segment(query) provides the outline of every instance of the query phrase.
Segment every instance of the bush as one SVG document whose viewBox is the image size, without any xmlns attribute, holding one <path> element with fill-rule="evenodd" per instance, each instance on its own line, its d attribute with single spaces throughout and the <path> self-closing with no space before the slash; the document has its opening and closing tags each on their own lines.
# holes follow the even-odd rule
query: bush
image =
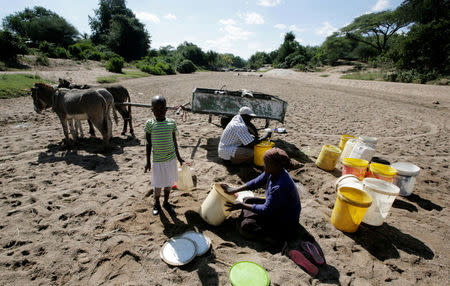
<svg viewBox="0 0 450 286">
<path fill-rule="evenodd" d="M 124 64 L 124 62 L 123 58 L 119 57 L 113 57 L 108 61 L 106 65 L 106 69 L 111 72 L 120 73 L 122 73 L 122 69 Z"/>
<path fill-rule="evenodd" d="M 56 47 L 52 44 L 45 41 L 43 42 L 41 42 L 39 46 L 39 51 L 46 55 L 47 56 L 53 58 L 67 58 L 70 56 L 69 55 L 66 49 L 62 47 Z"/>
<path fill-rule="evenodd" d="M 83 51 L 80 44 L 79 46 L 78 42 L 77 44 L 70 45 L 68 48 L 70 53 L 73 58 L 80 60 L 85 59 Z"/>
<path fill-rule="evenodd" d="M 97 50 L 89 50 L 84 52 L 83 52 L 85 57 L 90 60 L 99 61 L 101 61 L 103 57 L 103 54 Z"/>
<path fill-rule="evenodd" d="M 40 53 L 36 58 L 36 64 L 38 65 L 45 66 L 49 66 L 49 61 L 48 57 L 44 54 Z"/>
<path fill-rule="evenodd" d="M 22 39 L 16 36 L 8 31 L 4 31 L 0 30 L 0 60 L 7 62 L 13 62 L 17 60 L 17 54 L 26 54 L 27 49 Z"/>
<path fill-rule="evenodd" d="M 149 65 L 142 65 L 140 69 L 144 72 L 154 75 L 166 75 L 166 74 L 160 67 Z"/>
<path fill-rule="evenodd" d="M 175 68 L 171 65 L 167 63 L 162 61 L 158 61 L 158 63 L 154 66 L 157 68 L 159 68 L 164 71 L 164 73 L 168 75 L 173 74 L 175 74 Z"/>
<path fill-rule="evenodd" d="M 188 60 L 184 60 L 178 64 L 177 67 L 177 71 L 181 73 L 191 73 L 195 72 L 196 68 L 192 61 Z"/>
</svg>

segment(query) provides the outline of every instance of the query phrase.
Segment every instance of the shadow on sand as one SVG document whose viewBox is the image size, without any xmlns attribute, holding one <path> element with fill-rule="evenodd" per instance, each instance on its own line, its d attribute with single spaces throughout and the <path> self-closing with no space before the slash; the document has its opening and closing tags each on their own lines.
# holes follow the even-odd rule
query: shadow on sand
<svg viewBox="0 0 450 286">
<path fill-rule="evenodd" d="M 372 226 L 364 224 L 360 225 L 357 232 L 353 233 L 343 233 L 352 239 L 379 260 L 382 261 L 393 258 L 399 258 L 399 249 L 410 254 L 416 255 L 428 260 L 434 257 L 433 251 L 421 241 L 408 234 L 404 233 L 398 229 L 386 223 L 380 226 Z"/>
<path fill-rule="evenodd" d="M 113 158 L 112 154 L 123 154 L 124 147 L 140 145 L 140 140 L 132 137 L 122 138 L 111 138 L 111 148 L 110 152 L 102 153 L 103 149 L 103 141 L 98 138 L 80 138 L 70 150 L 65 146 L 63 146 L 61 142 L 57 144 L 51 144 L 47 145 L 47 151 L 39 153 L 37 161 L 38 164 L 45 164 L 65 161 L 68 165 L 72 164 L 80 166 L 85 169 L 97 172 L 117 171 L 119 167 Z M 81 150 L 86 152 L 90 155 L 84 155 L 77 153 Z"/>
<path fill-rule="evenodd" d="M 411 195 L 404 197 L 406 199 L 417 204 L 418 205 L 422 208 L 428 211 L 437 210 L 437 211 L 441 211 L 443 208 L 443 207 L 432 202 L 430 200 L 421 198 L 419 195 L 415 194 L 411 194 Z"/>
<path fill-rule="evenodd" d="M 285 245 L 283 241 L 268 244 L 267 242 L 260 241 L 248 240 L 240 235 L 236 228 L 237 218 L 229 218 L 223 222 L 220 226 L 215 227 L 207 224 L 196 211 L 190 210 L 185 212 L 186 224 L 175 216 L 170 214 L 171 222 L 164 212 L 160 212 L 160 218 L 164 226 L 164 234 L 168 237 L 172 237 L 180 235 L 185 232 L 191 230 L 202 232 L 206 230 L 211 231 L 225 241 L 215 246 L 216 249 L 225 248 L 232 248 L 238 246 L 244 248 L 251 248 L 259 252 L 267 251 L 273 254 L 280 253 Z M 231 264 L 225 263 L 221 260 L 217 260 L 212 248 L 208 253 L 196 259 L 182 268 L 190 272 L 198 269 L 198 274 L 203 285 L 218 285 L 218 273 L 207 264 L 211 263 L 220 263 L 231 267 Z M 294 230 L 295 234 L 292 239 L 287 242 L 287 250 L 296 249 L 301 251 L 300 244 L 301 241 L 309 241 L 315 244 L 324 257 L 322 249 L 313 236 L 302 226 L 298 224 L 298 228 Z M 325 263 L 320 269 L 319 273 L 315 278 L 319 280 L 323 283 L 338 284 L 340 275 L 336 268 Z M 307 254 L 303 252 L 307 257 Z"/>
</svg>

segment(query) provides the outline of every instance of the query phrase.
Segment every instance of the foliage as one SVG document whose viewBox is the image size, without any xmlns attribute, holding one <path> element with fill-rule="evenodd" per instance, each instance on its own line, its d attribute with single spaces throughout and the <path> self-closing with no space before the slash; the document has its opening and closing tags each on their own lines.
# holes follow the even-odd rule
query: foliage
<svg viewBox="0 0 450 286">
<path fill-rule="evenodd" d="M 105 55 L 96 47 L 88 40 L 82 40 L 70 46 L 69 47 L 69 51 L 72 58 L 79 60 L 84 60 L 88 59 L 98 61 L 105 59 Z M 112 58 L 115 54 L 107 58 L 108 59 Z"/>
<path fill-rule="evenodd" d="M 36 58 L 35 64 L 36 63 L 38 65 L 45 66 L 49 66 L 50 63 L 48 57 L 44 54 L 40 53 Z"/>
<path fill-rule="evenodd" d="M 118 73 L 122 73 L 122 67 L 123 69 L 124 62 L 123 58 L 119 57 L 114 57 L 110 59 L 109 59 L 106 65 L 106 69 L 111 72 Z"/>
<path fill-rule="evenodd" d="M 177 67 L 177 71 L 181 73 L 191 73 L 195 72 L 196 68 L 193 62 L 189 60 L 184 60 L 178 64 Z"/>
<path fill-rule="evenodd" d="M 96 16 L 88 18 L 92 31 L 92 40 L 94 44 L 100 44 L 108 46 L 110 50 L 118 54 L 127 60 L 133 60 L 141 58 L 146 54 L 150 44 L 150 37 L 143 24 L 137 19 L 132 11 L 126 7 L 125 0 L 100 0 L 98 9 L 94 10 Z"/>
<path fill-rule="evenodd" d="M 375 13 L 365 14 L 354 19 L 352 23 L 342 28 L 341 33 L 350 39 L 364 43 L 376 49 L 379 53 L 383 53 L 387 51 L 390 38 L 399 30 L 409 24 L 409 23 L 404 14 L 394 11 L 384 11 Z"/>
<path fill-rule="evenodd" d="M 21 37 L 32 42 L 37 45 L 41 42 L 45 41 L 66 47 L 76 39 L 79 33 L 75 28 L 62 17 L 51 11 L 39 6 L 35 6 L 33 9 L 26 8 L 21 12 L 17 12 L 8 16 L 3 19 L 3 26 L 5 30 L 8 30 Z"/>
<path fill-rule="evenodd" d="M 47 56 L 53 58 L 62 58 L 64 59 L 69 58 L 70 55 L 66 49 L 62 47 L 55 47 L 55 45 L 46 41 L 44 41 L 40 43 L 39 47 L 39 51 L 46 55 Z"/>
<path fill-rule="evenodd" d="M 4 31 L 0 30 L 0 60 L 7 62 L 16 62 L 18 54 L 24 54 L 28 51 L 23 41 L 17 36 L 8 31 Z"/>
<path fill-rule="evenodd" d="M 4 74 L 0 76 L 0 99 L 20 97 L 29 95 L 29 91 L 25 90 L 31 88 L 37 82 L 44 82 L 49 83 L 51 82 L 41 79 L 38 75 L 26 74 Z"/>
<path fill-rule="evenodd" d="M 97 80 L 98 83 L 111 83 L 119 81 L 119 79 L 127 79 L 136 78 L 147 77 L 148 75 L 147 73 L 135 70 L 125 70 L 124 69 L 123 74 L 116 74 L 106 77 L 98 77 Z"/>
<path fill-rule="evenodd" d="M 188 42 L 184 42 L 177 47 L 177 51 L 182 58 L 189 60 L 194 64 L 198 66 L 203 66 L 207 64 L 206 57 L 205 53 L 203 52 L 201 48 L 200 48 L 194 44 Z"/>
<path fill-rule="evenodd" d="M 255 69 L 255 70 L 260 68 L 265 64 L 269 64 L 271 61 L 270 57 L 267 53 L 263 52 L 257 52 L 251 56 L 248 61 L 247 64 L 250 69 Z"/>
<path fill-rule="evenodd" d="M 136 64 L 136 67 L 140 69 L 142 71 L 150 74 L 157 75 L 165 75 L 176 74 L 174 64 L 175 59 L 171 57 L 166 56 L 166 57 L 161 56 L 153 57 L 146 56 L 140 61 Z"/>
</svg>

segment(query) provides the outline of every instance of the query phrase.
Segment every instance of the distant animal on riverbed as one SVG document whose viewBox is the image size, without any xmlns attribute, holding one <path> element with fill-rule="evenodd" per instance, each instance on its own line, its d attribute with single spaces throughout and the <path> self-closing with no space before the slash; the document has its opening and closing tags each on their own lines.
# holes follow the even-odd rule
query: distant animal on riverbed
<svg viewBox="0 0 450 286">
<path fill-rule="evenodd" d="M 31 89 L 31 95 L 33 99 L 34 109 L 38 114 L 44 110 L 51 107 L 52 109 L 59 117 L 67 144 L 70 145 L 70 140 L 68 132 L 68 122 L 71 128 L 72 137 L 76 140 L 79 137 L 77 131 L 73 129 L 72 120 L 90 120 L 97 129 L 101 132 L 104 141 L 105 149 L 109 148 L 109 141 L 112 135 L 111 128 L 111 121 L 109 113 L 114 104 L 113 96 L 105 89 L 70 90 L 68 89 L 55 89 L 51 86 L 44 83 L 36 83 Z"/>
<path fill-rule="evenodd" d="M 119 104 L 126 102 L 130 102 L 130 97 L 129 93 L 127 89 L 121 85 L 92 86 L 88 85 L 80 85 L 72 83 L 65 79 L 60 78 L 58 88 L 80 89 L 99 88 L 104 88 L 109 91 L 112 95 L 114 99 L 115 105 L 116 110 L 120 113 L 122 117 L 124 122 L 123 129 L 121 134 L 125 135 L 127 131 L 127 124 L 128 122 L 130 134 L 134 137 L 134 132 L 132 124 L 131 106 L 127 107 Z M 92 123 L 88 121 L 90 128 L 89 132 L 92 136 L 96 136 L 94 130 Z"/>
</svg>

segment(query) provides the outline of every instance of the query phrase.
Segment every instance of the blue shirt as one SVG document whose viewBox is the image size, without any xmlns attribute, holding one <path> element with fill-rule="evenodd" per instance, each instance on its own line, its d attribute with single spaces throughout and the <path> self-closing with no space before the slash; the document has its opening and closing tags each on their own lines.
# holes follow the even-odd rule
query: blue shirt
<svg viewBox="0 0 450 286">
<path fill-rule="evenodd" d="M 283 169 L 282 173 L 275 177 L 264 172 L 256 178 L 246 183 L 249 190 L 254 190 L 266 184 L 266 191 L 265 193 L 266 199 L 264 204 L 254 204 L 251 209 L 256 213 L 267 216 L 271 221 L 283 224 L 298 223 L 301 209 L 301 205 L 296 185 L 286 170 Z"/>
</svg>

